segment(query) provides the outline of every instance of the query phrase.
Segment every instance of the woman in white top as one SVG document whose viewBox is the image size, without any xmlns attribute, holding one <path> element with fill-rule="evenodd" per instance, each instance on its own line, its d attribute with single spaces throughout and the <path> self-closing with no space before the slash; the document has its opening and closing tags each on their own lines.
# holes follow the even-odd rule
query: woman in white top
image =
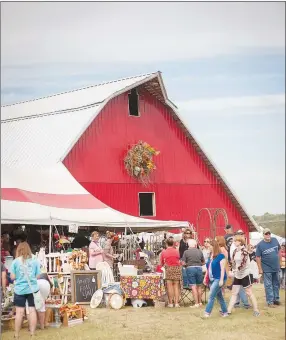
<svg viewBox="0 0 286 340">
<path fill-rule="evenodd" d="M 46 301 L 50 293 L 52 286 L 52 284 L 47 274 L 45 273 L 43 273 L 39 275 L 38 280 L 39 289 L 42 296 L 44 302 Z M 44 303 L 42 307 L 38 312 L 38 319 L 40 324 L 40 328 L 43 330 L 45 327 L 45 317 L 46 307 L 45 303 Z"/>
<path fill-rule="evenodd" d="M 204 245 L 202 249 L 203 255 L 204 255 L 205 263 L 207 263 L 211 256 L 211 240 L 208 238 L 207 237 L 204 241 Z"/>
<path fill-rule="evenodd" d="M 254 316 L 259 316 L 260 314 L 258 310 L 257 301 L 252 291 L 253 278 L 250 272 L 251 267 L 250 262 L 249 254 L 245 246 L 245 240 L 244 236 L 236 235 L 234 241 L 236 248 L 232 255 L 232 264 L 234 280 L 233 282 L 232 293 L 228 308 L 228 313 L 230 314 L 236 302 L 239 291 L 241 286 L 244 288 L 247 295 L 252 303 L 254 312 Z"/>
</svg>

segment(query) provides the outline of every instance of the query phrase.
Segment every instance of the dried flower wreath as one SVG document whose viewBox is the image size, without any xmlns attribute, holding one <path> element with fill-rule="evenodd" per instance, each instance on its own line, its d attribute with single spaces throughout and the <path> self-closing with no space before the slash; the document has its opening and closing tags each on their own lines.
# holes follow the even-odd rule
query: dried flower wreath
<svg viewBox="0 0 286 340">
<path fill-rule="evenodd" d="M 132 146 L 128 151 L 126 156 L 124 160 L 125 165 L 125 169 L 126 169 L 129 175 L 135 178 L 140 181 L 143 185 L 147 186 L 150 182 L 150 175 L 156 168 L 155 164 L 153 160 L 153 156 L 157 156 L 160 152 L 156 150 L 151 146 L 147 143 L 140 140 L 137 144 Z"/>
</svg>

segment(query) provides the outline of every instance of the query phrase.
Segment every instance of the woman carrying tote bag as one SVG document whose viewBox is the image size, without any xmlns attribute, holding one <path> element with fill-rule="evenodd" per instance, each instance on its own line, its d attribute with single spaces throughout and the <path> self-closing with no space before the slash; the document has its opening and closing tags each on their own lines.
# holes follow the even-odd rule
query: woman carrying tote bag
<svg viewBox="0 0 286 340">
<path fill-rule="evenodd" d="M 29 308 L 29 327 L 31 336 L 34 336 L 37 323 L 37 314 L 36 312 L 34 294 L 36 299 L 36 303 L 39 307 L 40 302 L 39 295 L 39 287 L 37 281 L 37 276 L 41 275 L 39 261 L 33 257 L 31 250 L 27 242 L 23 242 L 18 245 L 16 252 L 16 259 L 12 262 L 10 270 L 11 272 L 11 279 L 15 280 L 14 285 L 14 304 L 16 308 L 15 331 L 14 339 L 18 340 L 27 301 Z"/>
</svg>

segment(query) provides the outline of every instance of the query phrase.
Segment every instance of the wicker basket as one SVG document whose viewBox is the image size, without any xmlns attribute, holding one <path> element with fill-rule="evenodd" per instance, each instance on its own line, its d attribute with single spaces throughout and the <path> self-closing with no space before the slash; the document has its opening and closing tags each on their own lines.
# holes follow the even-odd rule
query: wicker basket
<svg viewBox="0 0 286 340">
<path fill-rule="evenodd" d="M 163 301 L 154 300 L 154 307 L 157 308 L 165 308 L 166 307 L 166 303 L 167 302 Z"/>
</svg>

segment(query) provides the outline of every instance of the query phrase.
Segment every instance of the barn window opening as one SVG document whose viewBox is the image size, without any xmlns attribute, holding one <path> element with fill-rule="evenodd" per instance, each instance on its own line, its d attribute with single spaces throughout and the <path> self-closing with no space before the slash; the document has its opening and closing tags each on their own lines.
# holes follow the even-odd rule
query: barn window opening
<svg viewBox="0 0 286 340">
<path fill-rule="evenodd" d="M 153 193 L 139 193 L 139 215 L 142 216 L 155 216 L 155 194 Z"/>
<path fill-rule="evenodd" d="M 139 112 L 139 108 L 138 106 L 139 102 L 138 98 L 138 94 L 136 89 L 132 89 L 130 93 L 128 94 L 129 106 L 129 115 L 132 116 L 138 117 L 140 116 Z"/>
</svg>

